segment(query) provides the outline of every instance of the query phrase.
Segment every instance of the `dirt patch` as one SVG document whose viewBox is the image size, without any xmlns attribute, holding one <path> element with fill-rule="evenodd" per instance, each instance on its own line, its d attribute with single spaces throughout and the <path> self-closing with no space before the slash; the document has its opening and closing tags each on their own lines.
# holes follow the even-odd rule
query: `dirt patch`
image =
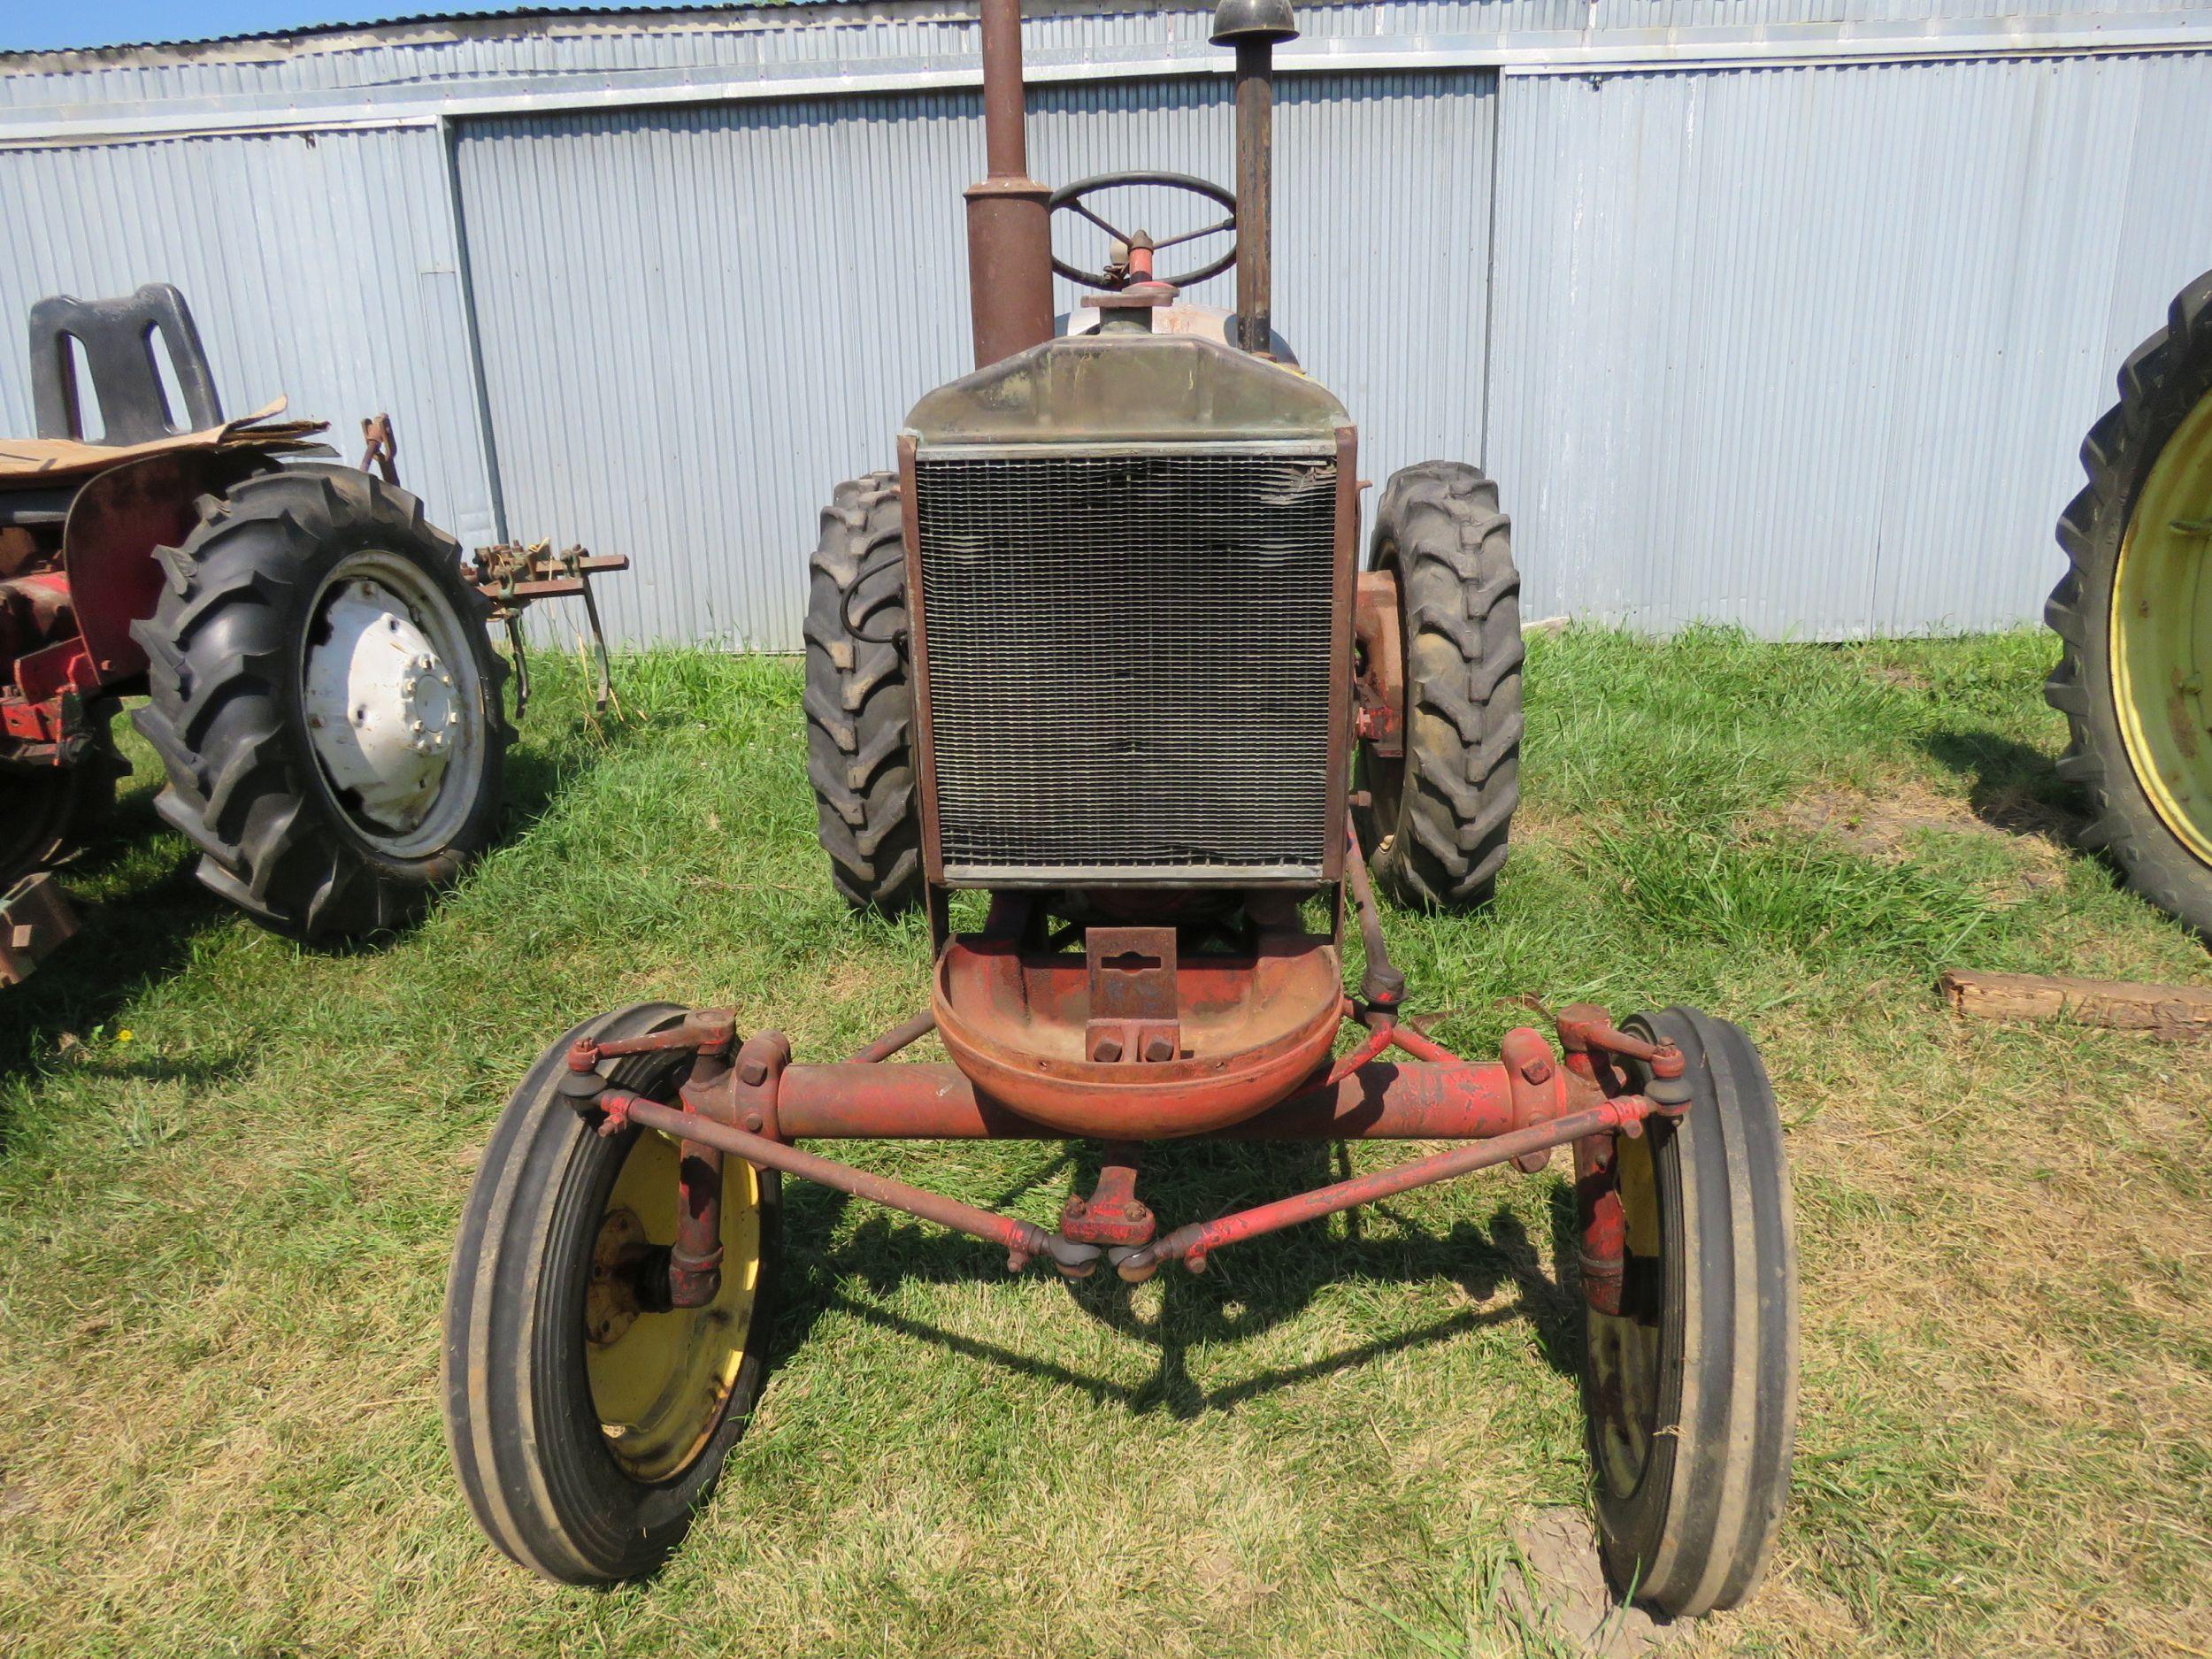
<svg viewBox="0 0 2212 1659">
<path fill-rule="evenodd" d="M 2062 885 L 2076 819 L 2018 789 L 2007 790 L 1991 803 L 1980 806 L 1901 782 L 1878 800 L 1854 790 L 1825 791 L 1799 798 L 1781 812 L 1781 820 L 1790 827 L 1829 839 L 1865 856 L 1896 863 L 1909 856 L 1909 842 L 1916 833 L 1934 833 L 2005 839 L 2027 856 L 2028 863 L 2018 873 L 2019 883 L 2031 889 Z"/>
<path fill-rule="evenodd" d="M 1634 1659 L 1663 1647 L 1678 1633 L 1671 1621 L 1656 1618 L 1640 1608 L 1619 1604 L 1606 1580 L 1591 1519 L 1577 1509 L 1553 1509 L 1541 1511 L 1515 1529 L 1524 1569 L 1517 1580 L 1505 1586 L 1505 1599 L 1524 1621 L 1571 1648 L 1603 1659 Z"/>
</svg>

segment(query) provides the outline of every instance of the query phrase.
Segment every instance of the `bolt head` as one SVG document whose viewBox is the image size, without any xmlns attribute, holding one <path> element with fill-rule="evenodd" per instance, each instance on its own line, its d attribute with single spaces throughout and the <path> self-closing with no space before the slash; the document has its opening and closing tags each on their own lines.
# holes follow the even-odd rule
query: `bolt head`
<svg viewBox="0 0 2212 1659">
<path fill-rule="evenodd" d="M 1117 1063 L 1121 1059 L 1123 1051 L 1120 1041 L 1111 1037 L 1102 1037 L 1093 1046 L 1091 1057 L 1094 1062 L 1106 1063 Z"/>
<path fill-rule="evenodd" d="M 1144 1057 L 1148 1063 L 1158 1064 L 1172 1060 L 1175 1056 L 1175 1045 L 1167 1037 L 1156 1035 L 1148 1040 L 1144 1051 Z"/>
<path fill-rule="evenodd" d="M 757 1111 L 748 1111 L 741 1119 L 742 1127 L 749 1133 L 758 1133 L 764 1128 L 764 1119 L 762 1114 Z"/>
<path fill-rule="evenodd" d="M 1553 1067 L 1548 1059 L 1533 1059 L 1522 1065 L 1521 1073 L 1524 1079 L 1532 1085 L 1540 1085 L 1550 1080 L 1553 1075 Z"/>
<path fill-rule="evenodd" d="M 767 1073 L 764 1063 L 757 1058 L 748 1058 L 739 1067 L 741 1079 L 749 1087 L 757 1087 L 764 1082 Z"/>
</svg>

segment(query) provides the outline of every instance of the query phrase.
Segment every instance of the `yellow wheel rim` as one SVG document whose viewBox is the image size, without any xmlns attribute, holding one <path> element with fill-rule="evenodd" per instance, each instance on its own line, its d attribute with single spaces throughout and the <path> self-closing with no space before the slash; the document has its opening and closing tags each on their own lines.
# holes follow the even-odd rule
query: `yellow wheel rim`
<svg viewBox="0 0 2212 1659">
<path fill-rule="evenodd" d="M 761 1264 L 759 1181 L 753 1166 L 733 1157 L 726 1159 L 720 1224 L 724 1255 L 718 1294 L 708 1307 L 658 1312 L 641 1311 L 621 1280 L 622 1269 L 633 1255 L 676 1240 L 679 1156 L 675 1143 L 654 1132 L 640 1132 L 632 1145 L 603 1213 L 585 1303 L 587 1372 L 594 1405 L 611 1451 L 626 1472 L 642 1482 L 667 1479 L 695 1461 L 718 1428 L 743 1363 L 750 1333 Z"/>
<path fill-rule="evenodd" d="M 2212 409 L 2208 396 L 2185 418 L 2151 469 L 2124 536 L 2115 574 L 2109 626 L 2109 651 L 2117 718 L 2131 767 L 2157 814 L 2175 836 L 2200 859 L 2212 864 L 2212 690 L 2206 682 L 2212 663 Z"/>
<path fill-rule="evenodd" d="M 1599 1477 L 1610 1494 L 1623 1499 L 1635 1489 L 1649 1457 L 1658 1409 L 1662 1325 L 1651 1310 L 1609 1316 L 1592 1309 L 1586 1313 L 1587 1358 L 1600 1408 L 1593 1417 L 1593 1448 Z M 1637 1260 L 1647 1264 L 1646 1272 L 1655 1272 L 1663 1247 L 1655 1171 L 1651 1150 L 1651 1133 L 1636 1138 L 1618 1137 L 1616 1148 L 1616 1182 L 1625 1224 L 1625 1248 L 1632 1273 Z"/>
</svg>

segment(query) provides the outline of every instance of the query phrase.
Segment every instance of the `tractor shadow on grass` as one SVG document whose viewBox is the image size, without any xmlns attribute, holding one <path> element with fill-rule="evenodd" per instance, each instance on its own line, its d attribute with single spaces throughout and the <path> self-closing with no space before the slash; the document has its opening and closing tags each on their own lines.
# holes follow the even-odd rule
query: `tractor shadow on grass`
<svg viewBox="0 0 2212 1659">
<path fill-rule="evenodd" d="M 1576 1375 L 1580 1358 L 1578 1290 L 1551 1276 L 1520 1217 L 1500 1203 L 1486 1225 L 1457 1220 L 1445 1234 L 1426 1232 L 1386 1202 L 1348 1212 L 1341 1223 L 1306 1225 L 1222 1250 L 1200 1276 L 1171 1263 L 1146 1287 L 1125 1285 L 1102 1262 L 1089 1279 L 1066 1282 L 1070 1300 L 1086 1315 L 1157 1350 L 1155 1375 L 1137 1385 L 1091 1375 L 900 1313 L 840 1288 L 856 1279 L 878 1297 L 907 1284 L 1008 1280 L 1002 1250 L 887 1212 L 872 1213 L 850 1237 L 828 1252 L 808 1251 L 803 1241 L 833 1233 L 847 1202 L 843 1195 L 787 1184 L 787 1277 L 779 1351 L 790 1353 L 831 1309 L 974 1360 L 1064 1386 L 1097 1403 L 1188 1419 L 1486 1327 L 1525 1324 L 1555 1372 Z M 1304 1312 L 1325 1286 L 1434 1284 L 1449 1280 L 1470 1306 L 1409 1330 L 1352 1344 L 1318 1359 L 1269 1370 L 1210 1391 L 1191 1372 L 1192 1352 L 1250 1340 Z M 1342 1148 L 1329 1146 L 1191 1143 L 1145 1173 L 1141 1194 L 1169 1226 L 1340 1179 L 1345 1172 Z M 1574 1262 L 1578 1242 L 1572 1192 L 1565 1180 L 1547 1174 L 1552 1262 Z M 1097 1169 L 1094 1152 L 1075 1149 L 995 1199 L 1001 1206 L 1072 1168 L 1075 1183 L 1087 1193 Z"/>
<path fill-rule="evenodd" d="M 2079 793 L 2058 775 L 2055 760 L 2039 749 L 1990 731 L 1944 729 L 1921 737 L 1919 745 L 1933 759 L 1969 781 L 1969 807 L 1979 821 L 2007 834 L 2045 841 L 2055 849 L 2073 857 L 2082 856 L 2078 838 L 2087 823 Z"/>
</svg>

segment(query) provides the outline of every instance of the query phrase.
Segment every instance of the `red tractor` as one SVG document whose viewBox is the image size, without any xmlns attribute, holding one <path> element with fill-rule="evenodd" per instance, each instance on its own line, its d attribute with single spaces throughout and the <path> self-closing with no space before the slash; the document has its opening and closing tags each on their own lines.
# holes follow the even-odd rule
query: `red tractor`
<svg viewBox="0 0 2212 1659">
<path fill-rule="evenodd" d="M 35 876 L 67 853 L 107 801 L 122 770 L 110 727 L 124 697 L 149 694 L 134 719 L 167 773 L 159 813 L 198 849 L 198 879 L 267 926 L 305 938 L 356 936 L 402 924 L 496 833 L 507 727 L 488 622 L 536 596 L 587 592 L 588 573 L 626 562 L 511 549 L 481 549 L 472 565 L 396 481 L 388 421 L 373 448 L 384 476 L 330 463 L 319 424 L 274 419 L 283 404 L 227 421 L 189 310 L 174 287 L 150 284 L 124 300 L 45 299 L 31 312 L 31 364 L 39 439 L 0 441 L 0 984 L 19 978 L 71 926 L 57 892 Z"/>
<path fill-rule="evenodd" d="M 929 1008 L 841 1064 L 798 1064 L 779 1033 L 740 1033 L 730 1011 L 642 1004 L 590 1018 L 553 1042 L 509 1101 L 465 1208 L 449 1285 L 443 1375 L 449 1447 L 475 1517 L 508 1555 L 556 1581 L 598 1583 L 649 1572 L 675 1547 L 756 1405 L 779 1277 L 783 1178 L 809 1179 L 1002 1245 L 1010 1264 L 1138 1280 L 1363 1203 L 1498 1164 L 1532 1173 L 1564 1148 L 1573 1162 L 1594 1506 L 1607 1563 L 1622 1589 L 1670 1613 L 1701 1613 L 1745 1596 L 1765 1563 L 1788 1488 L 1796 1391 L 1795 1268 L 1781 1127 L 1761 1059 L 1740 1028 L 1682 1007 L 1615 1019 L 1586 1004 L 1506 1035 L 1497 1062 L 1463 1061 L 1407 1021 L 1372 887 L 1422 905 L 1480 902 L 1503 861 L 1520 727 L 1517 579 L 1494 487 L 1471 466 L 1432 462 L 1401 472 L 1383 491 L 1364 575 L 1353 421 L 1325 388 L 1287 365 L 1268 316 L 1271 48 L 1295 33 L 1287 0 L 1222 0 L 1214 37 L 1236 50 L 1237 190 L 1156 173 L 1106 175 L 1053 191 L 1026 177 L 1018 0 L 985 0 L 982 13 L 989 176 L 968 192 L 976 371 L 923 397 L 897 434 L 898 468 L 838 489 L 811 569 L 805 705 L 822 839 L 838 886 L 856 905 L 927 907 L 935 950 Z M 1047 1227 L 838 1163 L 801 1142 L 1070 1136 L 1098 1143 L 1102 1173 Z M 1194 1139 L 1454 1141 L 1450 1148 L 1210 1220 L 1163 1224 L 1138 1194 L 1142 1168 Z M 1238 280 L 1233 315 L 1189 308 L 1155 265 L 1166 243 L 1104 217 L 1110 191 L 1167 186 L 1223 204 Z M 1111 238 L 1101 270 L 1056 262 L 1048 226 L 1061 209 Z M 1067 333 L 1055 332 L 1053 269 L 1097 290 Z M 883 1062 L 933 1030 L 950 1064 Z"/>
</svg>

